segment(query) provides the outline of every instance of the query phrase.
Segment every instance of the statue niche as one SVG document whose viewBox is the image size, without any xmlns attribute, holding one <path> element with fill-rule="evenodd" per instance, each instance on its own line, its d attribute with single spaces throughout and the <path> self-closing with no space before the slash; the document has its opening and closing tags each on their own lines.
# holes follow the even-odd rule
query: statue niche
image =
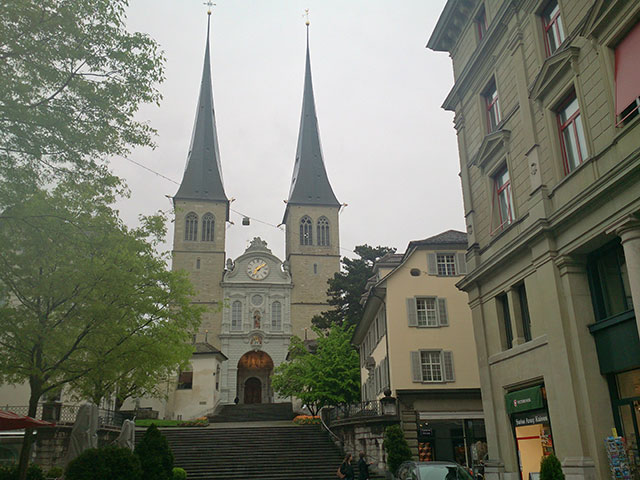
<svg viewBox="0 0 640 480">
<path fill-rule="evenodd" d="M 256 329 L 260 329 L 261 327 L 261 315 L 259 310 L 257 310 L 254 312 L 253 319 L 253 328 Z"/>
</svg>

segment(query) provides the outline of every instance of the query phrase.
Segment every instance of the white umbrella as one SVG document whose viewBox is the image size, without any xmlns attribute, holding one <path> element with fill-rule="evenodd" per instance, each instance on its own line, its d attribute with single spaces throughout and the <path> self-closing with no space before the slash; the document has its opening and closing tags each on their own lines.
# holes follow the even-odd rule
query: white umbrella
<svg viewBox="0 0 640 480">
<path fill-rule="evenodd" d="M 70 437 L 70 441 L 65 463 L 66 465 L 87 449 L 93 448 L 97 448 L 98 444 L 97 432 L 98 424 L 98 409 L 96 405 L 90 404 L 83 404 L 77 413 L 76 418 Z"/>
<path fill-rule="evenodd" d="M 132 420 L 126 419 L 128 420 L 124 420 L 121 431 L 115 443 L 121 447 L 130 449 L 132 451 L 134 450 L 135 432 L 135 422 Z"/>
</svg>

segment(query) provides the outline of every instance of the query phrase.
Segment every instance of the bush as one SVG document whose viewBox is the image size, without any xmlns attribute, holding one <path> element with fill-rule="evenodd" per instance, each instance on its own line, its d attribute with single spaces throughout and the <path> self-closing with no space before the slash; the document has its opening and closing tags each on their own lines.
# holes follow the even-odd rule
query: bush
<svg viewBox="0 0 640 480">
<path fill-rule="evenodd" d="M 173 455 L 170 449 L 166 438 L 160 432 L 156 426 L 152 424 L 147 430 L 135 449 L 135 454 L 139 457 L 142 468 L 145 474 L 145 480 L 172 480 L 173 471 Z"/>
<path fill-rule="evenodd" d="M 187 474 L 185 470 L 181 468 L 177 467 L 176 467 L 174 468 L 173 469 L 173 480 L 186 480 L 187 478 Z"/>
<path fill-rule="evenodd" d="M 142 471 L 139 460 L 129 449 L 113 446 L 109 446 L 104 448 L 86 450 L 67 465 L 65 476 L 65 480 L 142 480 Z"/>
<path fill-rule="evenodd" d="M 18 480 L 18 466 L 15 464 L 11 464 L 13 465 L 0 466 L 0 480 Z M 39 466 L 35 464 L 31 464 L 27 470 L 27 480 L 45 480 L 44 474 L 42 470 Z"/>
<path fill-rule="evenodd" d="M 399 425 L 393 425 L 386 428 L 384 436 L 383 446 L 386 452 L 388 469 L 395 475 L 399 466 L 405 461 L 411 460 L 412 456 L 403 432 Z"/>
<path fill-rule="evenodd" d="M 564 480 L 565 478 L 560 462 L 556 456 L 551 454 L 542 459 L 541 463 L 540 472 L 540 480 Z"/>
<path fill-rule="evenodd" d="M 49 479 L 56 479 L 62 477 L 64 472 L 63 468 L 59 467 L 55 466 L 57 467 L 52 467 L 46 474 L 46 478 Z"/>
</svg>

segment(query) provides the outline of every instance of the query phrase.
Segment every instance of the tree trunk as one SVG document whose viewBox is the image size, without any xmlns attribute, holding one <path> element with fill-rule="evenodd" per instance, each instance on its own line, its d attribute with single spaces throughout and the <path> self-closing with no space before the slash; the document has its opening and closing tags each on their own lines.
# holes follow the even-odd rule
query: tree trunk
<svg viewBox="0 0 640 480">
<path fill-rule="evenodd" d="M 18 480 L 26 480 L 26 475 L 31 453 L 31 448 L 34 440 L 33 429 L 27 428 L 24 435 L 18 466 Z M 28 416 L 34 418 L 36 417 L 38 403 L 41 396 L 41 387 L 39 382 L 31 380 L 30 383 L 31 389 L 29 401 Z"/>
</svg>

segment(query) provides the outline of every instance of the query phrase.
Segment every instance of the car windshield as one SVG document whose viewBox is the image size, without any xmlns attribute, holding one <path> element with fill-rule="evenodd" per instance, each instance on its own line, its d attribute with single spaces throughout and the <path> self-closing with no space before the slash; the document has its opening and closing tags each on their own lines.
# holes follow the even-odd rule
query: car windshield
<svg viewBox="0 0 640 480">
<path fill-rule="evenodd" d="M 472 480 L 472 476 L 463 469 L 454 465 L 419 465 L 420 480 Z"/>
</svg>

